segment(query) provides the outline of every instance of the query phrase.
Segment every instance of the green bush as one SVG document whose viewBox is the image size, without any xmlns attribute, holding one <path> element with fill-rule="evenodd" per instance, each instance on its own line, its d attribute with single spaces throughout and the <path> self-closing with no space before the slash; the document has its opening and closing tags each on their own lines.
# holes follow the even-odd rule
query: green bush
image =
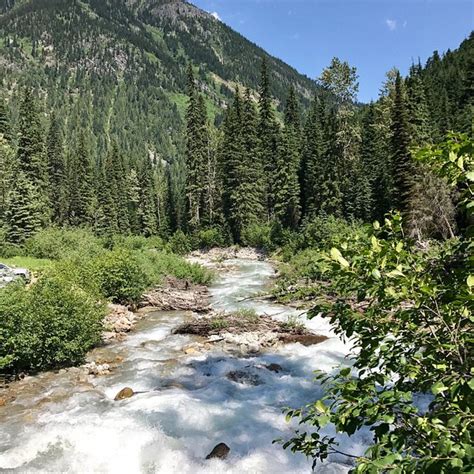
<svg viewBox="0 0 474 474">
<path fill-rule="evenodd" d="M 269 251 L 274 250 L 274 245 L 271 238 L 272 230 L 272 226 L 268 225 L 253 224 L 242 231 L 241 240 L 243 245 L 253 247 L 264 250 Z"/>
<path fill-rule="evenodd" d="M 105 251 L 101 242 L 91 231 L 84 229 L 64 229 L 51 227 L 38 232 L 25 243 L 25 251 L 27 255 L 38 258 L 58 260 L 77 256 L 83 259 L 91 258 Z"/>
<path fill-rule="evenodd" d="M 195 239 L 197 247 L 203 249 L 209 249 L 215 247 L 222 247 L 226 245 L 225 239 L 223 234 L 221 230 L 217 228 L 209 228 L 211 229 L 202 230 L 198 232 Z"/>
<path fill-rule="evenodd" d="M 111 249 L 121 248 L 133 251 L 136 250 L 143 250 L 150 249 L 163 250 L 165 247 L 165 242 L 159 236 L 153 237 L 148 237 L 133 235 L 114 235 L 108 239 L 107 243 L 107 247 Z"/>
<path fill-rule="evenodd" d="M 20 284 L 12 285 L 0 291 L 0 370 L 10 373 L 17 373 L 23 371 L 33 371 L 70 365 L 82 362 L 86 353 L 100 341 L 101 322 L 105 314 L 105 308 L 86 292 L 69 281 L 58 278 L 44 276 L 29 289 Z"/>
<path fill-rule="evenodd" d="M 181 230 L 177 230 L 173 235 L 168 241 L 167 248 L 173 253 L 180 255 L 184 255 L 190 252 L 193 247 L 191 238 L 185 234 Z"/>
<path fill-rule="evenodd" d="M 79 272 L 87 278 L 90 278 L 94 286 L 98 288 L 105 297 L 115 303 L 128 304 L 133 304 L 137 302 L 145 290 L 151 283 L 148 274 L 143 266 L 142 261 L 138 253 L 134 253 L 123 249 L 118 249 L 112 251 L 106 252 L 92 260 L 85 267 L 85 272 Z"/>
<path fill-rule="evenodd" d="M 148 252 L 141 255 L 142 265 L 151 284 L 158 284 L 167 276 L 173 276 L 179 279 L 187 280 L 196 284 L 209 284 L 212 280 L 214 276 L 213 272 L 197 264 L 190 263 L 180 256 L 171 253 L 161 252 Z"/>
</svg>

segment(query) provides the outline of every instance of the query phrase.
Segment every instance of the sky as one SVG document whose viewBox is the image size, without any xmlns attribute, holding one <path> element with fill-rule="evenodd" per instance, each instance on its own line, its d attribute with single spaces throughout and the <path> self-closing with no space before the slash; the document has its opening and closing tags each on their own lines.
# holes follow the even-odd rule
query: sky
<svg viewBox="0 0 474 474">
<path fill-rule="evenodd" d="M 403 74 L 407 73 L 412 61 L 424 63 L 435 49 L 441 53 L 449 49 L 455 49 L 474 29 L 474 0 L 189 0 L 194 4 L 207 11 L 273 55 L 283 60 L 311 78 L 317 78 L 335 55 L 357 67 L 360 85 L 358 98 L 362 103 L 376 99 L 387 71 L 396 66 Z"/>
</svg>

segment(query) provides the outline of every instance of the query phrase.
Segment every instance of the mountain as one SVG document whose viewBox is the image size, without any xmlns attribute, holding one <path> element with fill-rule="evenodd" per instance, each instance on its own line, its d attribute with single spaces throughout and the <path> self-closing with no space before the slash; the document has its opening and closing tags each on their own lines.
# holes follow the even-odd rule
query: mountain
<svg viewBox="0 0 474 474">
<path fill-rule="evenodd" d="M 86 126 L 92 131 L 95 151 L 99 154 L 105 150 L 111 139 L 115 139 L 123 150 L 132 155 L 144 154 L 145 149 L 157 151 L 165 160 L 174 160 L 182 146 L 182 126 L 186 103 L 186 70 L 188 64 L 192 64 L 205 97 L 210 119 L 219 121 L 223 110 L 237 84 L 257 92 L 262 58 L 266 58 L 272 74 L 272 91 L 277 109 L 281 110 L 290 84 L 294 85 L 301 101 L 306 104 L 317 89 L 316 83 L 266 52 L 206 12 L 183 0 L 1 0 L 0 5 L 0 77 L 15 123 L 19 91 L 23 85 L 35 85 L 44 101 L 46 111 L 54 109 L 66 126 L 66 139 L 72 140 L 77 129 Z"/>
</svg>

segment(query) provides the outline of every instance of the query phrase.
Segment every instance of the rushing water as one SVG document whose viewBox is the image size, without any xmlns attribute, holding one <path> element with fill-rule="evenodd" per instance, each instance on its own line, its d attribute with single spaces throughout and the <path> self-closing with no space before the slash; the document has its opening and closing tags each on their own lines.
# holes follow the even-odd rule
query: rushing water
<svg viewBox="0 0 474 474">
<path fill-rule="evenodd" d="M 19 391 L 15 401 L 0 409 L 0 472 L 142 473 L 239 473 L 311 473 L 311 461 L 300 455 L 295 455 L 271 441 L 290 437 L 295 426 L 286 424 L 282 410 L 285 406 L 299 407 L 319 396 L 322 389 L 311 380 L 314 369 L 329 371 L 345 361 L 346 347 L 332 334 L 327 322 L 319 318 L 304 322 L 314 331 L 329 336 L 328 340 L 311 348 L 293 344 L 252 357 L 234 357 L 228 354 L 215 352 L 190 356 L 184 354 L 182 348 L 194 340 L 190 337 L 173 335 L 171 329 L 188 317 L 183 313 L 156 312 L 141 321 L 136 331 L 123 342 L 94 351 L 93 358 L 124 360 L 110 375 L 84 379 L 74 370 L 43 374 L 23 382 L 24 389 Z M 234 270 L 223 274 L 211 289 L 213 307 L 228 310 L 244 307 L 254 308 L 259 314 L 269 314 L 277 318 L 287 318 L 294 310 L 277 305 L 245 298 L 265 289 L 274 270 L 269 263 L 246 260 L 234 260 Z M 349 470 L 348 458 L 338 455 L 315 470 L 322 473 L 340 473 Z M 340 439 L 342 451 L 354 454 L 362 454 L 365 440 L 360 436 Z M 224 442 L 232 449 L 226 460 L 205 460 L 205 456 L 220 442 Z M 259 385 L 236 383 L 225 376 L 235 370 L 247 371 Z M 126 385 L 139 393 L 130 399 L 116 402 L 113 396 Z M 283 369 L 279 374 L 261 367 L 270 363 L 279 364 Z"/>
</svg>

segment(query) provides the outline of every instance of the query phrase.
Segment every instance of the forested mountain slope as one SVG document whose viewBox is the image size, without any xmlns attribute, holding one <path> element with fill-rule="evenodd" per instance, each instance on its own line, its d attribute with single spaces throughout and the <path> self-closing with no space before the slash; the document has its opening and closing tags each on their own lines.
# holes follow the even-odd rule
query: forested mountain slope
<svg viewBox="0 0 474 474">
<path fill-rule="evenodd" d="M 110 137 L 116 138 L 121 149 L 133 154 L 143 154 L 146 146 L 168 160 L 176 155 L 181 143 L 181 128 L 186 102 L 186 64 L 193 63 L 211 117 L 219 116 L 237 83 L 256 91 L 261 59 L 266 56 L 273 74 L 272 92 L 280 110 L 290 83 L 295 85 L 300 98 L 308 101 L 317 85 L 279 60 L 275 59 L 209 14 L 184 1 L 146 0 L 37 0 L 33 1 L 3 0 L 0 12 L 0 75 L 3 87 L 11 98 L 9 106 L 15 109 L 20 86 L 30 84 L 40 88 L 44 95 L 46 110 L 54 108 L 72 136 L 79 126 L 88 125 L 98 143 L 98 151 L 104 151 Z"/>
</svg>

